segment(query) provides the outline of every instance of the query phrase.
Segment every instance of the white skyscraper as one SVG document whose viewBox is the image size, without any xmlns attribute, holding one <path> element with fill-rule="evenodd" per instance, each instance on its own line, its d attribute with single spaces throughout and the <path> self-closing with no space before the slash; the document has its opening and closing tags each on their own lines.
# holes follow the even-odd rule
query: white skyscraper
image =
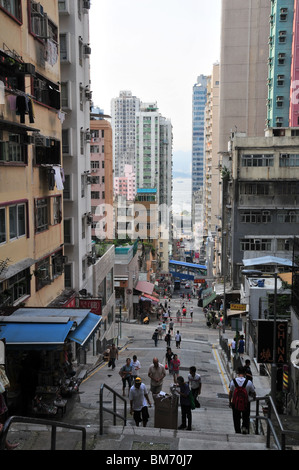
<svg viewBox="0 0 299 470">
<path fill-rule="evenodd" d="M 140 107 L 140 99 L 132 95 L 132 91 L 121 91 L 119 97 L 111 99 L 111 113 L 112 119 L 111 123 L 113 131 L 113 160 L 114 176 L 119 177 L 124 175 L 125 165 L 132 165 L 134 172 L 136 167 L 135 154 L 135 124 L 136 112 L 138 112 Z"/>
</svg>

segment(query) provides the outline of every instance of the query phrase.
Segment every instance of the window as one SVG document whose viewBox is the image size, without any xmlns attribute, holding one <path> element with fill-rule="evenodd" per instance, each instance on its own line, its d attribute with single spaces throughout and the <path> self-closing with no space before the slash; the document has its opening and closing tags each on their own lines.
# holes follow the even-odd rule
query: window
<svg viewBox="0 0 299 470">
<path fill-rule="evenodd" d="M 61 201 L 61 196 L 56 196 L 52 198 L 53 202 L 53 225 L 55 225 L 60 224 L 62 220 Z"/>
<path fill-rule="evenodd" d="M 70 200 L 71 198 L 71 175 L 67 175 L 65 174 L 64 188 L 63 192 L 63 196 L 64 200 Z"/>
<path fill-rule="evenodd" d="M 240 247 L 241 251 L 271 251 L 271 239 L 241 239 L 240 242 Z"/>
<path fill-rule="evenodd" d="M 240 219 L 241 223 L 271 223 L 272 219 L 271 215 L 269 211 L 245 211 L 240 213 Z"/>
<path fill-rule="evenodd" d="M 256 154 L 258 155 L 242 155 L 241 158 L 241 162 L 243 167 L 269 167 L 274 165 L 274 155 L 272 154 L 267 155 L 261 154 L 263 155 Z"/>
<path fill-rule="evenodd" d="M 277 219 L 279 223 L 299 223 L 299 211 L 286 211 L 284 212 L 279 212 L 277 216 Z"/>
<path fill-rule="evenodd" d="M 10 206 L 9 209 L 9 234 L 10 240 L 16 239 L 26 235 L 25 209 L 25 204 L 20 204 L 18 205 Z"/>
<path fill-rule="evenodd" d="M 299 154 L 280 154 L 279 162 L 279 166 L 282 167 L 299 167 Z"/>
<path fill-rule="evenodd" d="M 20 22 L 22 22 L 22 17 L 21 0 L 0 0 L 0 8 L 4 10 L 4 11 L 8 13 L 15 18 Z"/>
<path fill-rule="evenodd" d="M 64 219 L 64 243 L 67 244 L 71 244 L 73 243 L 72 228 L 72 219 Z"/>
<path fill-rule="evenodd" d="M 286 54 L 284 53 L 279 53 L 278 56 L 278 65 L 284 65 L 285 63 Z"/>
<path fill-rule="evenodd" d="M 285 31 L 279 31 L 279 34 L 278 39 L 279 43 L 284 43 L 286 42 L 286 38 L 287 32 Z"/>
<path fill-rule="evenodd" d="M 5 208 L 0 208 L 0 244 L 6 242 L 6 212 Z"/>
<path fill-rule="evenodd" d="M 69 38 L 69 34 L 67 33 L 63 33 L 61 34 L 60 35 L 60 61 L 63 62 L 70 62 L 70 53 Z"/>
<path fill-rule="evenodd" d="M 42 199 L 37 199 L 35 202 L 35 230 L 38 234 L 39 233 L 48 229 L 49 221 L 49 199 L 47 198 L 40 198 Z"/>
<path fill-rule="evenodd" d="M 37 291 L 44 287 L 46 285 L 50 284 L 51 280 L 50 269 L 50 257 L 48 257 L 36 263 L 35 275 L 36 277 L 36 289 Z"/>
<path fill-rule="evenodd" d="M 28 156 L 27 147 L 25 141 L 27 137 L 26 135 L 16 134 L 10 133 L 8 132 L 6 137 L 0 138 L 0 162 L 15 162 L 20 163 L 27 164 L 27 154 Z"/>
<path fill-rule="evenodd" d="M 279 107 L 283 107 L 284 99 L 284 97 L 282 96 L 277 96 L 276 99 L 276 106 Z"/>
<path fill-rule="evenodd" d="M 91 169 L 99 169 L 100 165 L 100 163 L 97 159 L 96 161 L 92 160 L 91 163 Z M 92 145 L 91 148 L 92 150 Z"/>
<path fill-rule="evenodd" d="M 277 84 L 278 86 L 282 86 L 284 85 L 285 75 L 278 75 L 277 78 Z"/>
<path fill-rule="evenodd" d="M 8 279 L 7 284 L 8 289 L 7 289 L 10 293 L 10 304 L 13 304 L 20 299 L 25 296 L 30 294 L 30 269 L 25 269 Z"/>
<path fill-rule="evenodd" d="M 33 81 L 33 88 L 32 93 L 35 97 L 37 101 L 47 106 L 51 107 L 55 109 L 60 109 L 61 106 L 60 101 L 60 94 L 58 86 L 36 73 L 36 77 Z"/>
<path fill-rule="evenodd" d="M 286 21 L 287 19 L 288 8 L 281 8 L 280 11 L 280 21 Z"/>
</svg>

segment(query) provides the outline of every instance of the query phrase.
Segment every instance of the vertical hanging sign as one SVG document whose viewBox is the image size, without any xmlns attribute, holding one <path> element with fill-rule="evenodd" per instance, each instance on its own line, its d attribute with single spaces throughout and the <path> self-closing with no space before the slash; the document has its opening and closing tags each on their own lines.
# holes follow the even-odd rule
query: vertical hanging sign
<svg viewBox="0 0 299 470">
<path fill-rule="evenodd" d="M 258 320 L 258 348 L 257 363 L 273 363 L 273 344 L 274 324 L 274 320 Z M 288 363 L 287 352 L 287 335 L 288 321 L 276 321 L 276 364 L 284 364 Z"/>
</svg>

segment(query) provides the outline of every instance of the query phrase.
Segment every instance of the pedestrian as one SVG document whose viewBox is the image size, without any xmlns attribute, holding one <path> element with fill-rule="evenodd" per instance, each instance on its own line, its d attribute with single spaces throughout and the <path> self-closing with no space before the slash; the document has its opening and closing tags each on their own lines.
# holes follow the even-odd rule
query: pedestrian
<svg viewBox="0 0 299 470">
<path fill-rule="evenodd" d="M 250 361 L 251 360 L 247 359 L 245 361 L 245 367 L 244 365 L 245 370 L 245 374 L 246 378 L 247 378 L 253 382 L 253 377 L 252 372 L 250 366 Z"/>
<path fill-rule="evenodd" d="M 200 404 L 198 400 L 198 396 L 200 395 L 201 391 L 202 384 L 200 375 L 196 372 L 196 367 L 192 365 L 189 369 L 189 373 L 188 378 L 189 386 L 193 395 L 194 400 L 195 404 L 195 407 L 198 408 L 200 407 Z"/>
<path fill-rule="evenodd" d="M 131 364 L 133 367 L 132 374 L 132 378 L 136 379 L 134 378 L 139 374 L 138 370 L 139 371 L 141 367 L 140 361 L 138 360 L 136 355 L 133 355 L 133 360 L 132 358 Z"/>
<path fill-rule="evenodd" d="M 153 357 L 153 363 L 149 368 L 148 372 L 148 376 L 151 380 L 151 391 L 153 395 L 158 394 L 159 394 L 162 389 L 163 381 L 164 377 L 166 376 L 165 367 L 161 364 L 159 362 L 157 357 Z"/>
<path fill-rule="evenodd" d="M 177 316 L 177 320 L 180 324 L 182 322 L 181 317 L 181 312 L 179 308 L 176 315 Z"/>
<path fill-rule="evenodd" d="M 169 327 L 171 335 L 173 334 L 173 331 L 174 323 L 172 319 L 173 318 L 170 318 Z"/>
<path fill-rule="evenodd" d="M 149 418 L 148 407 L 149 405 L 151 408 L 151 404 L 146 386 L 142 382 L 140 377 L 135 377 L 134 383 L 130 389 L 129 397 L 130 403 L 130 414 L 133 414 L 134 419 L 137 427 L 139 427 L 139 423 L 143 421 L 143 427 L 146 427 Z"/>
<path fill-rule="evenodd" d="M 171 361 L 174 355 L 174 354 L 171 349 L 170 347 L 167 347 L 166 353 L 165 357 L 169 372 L 170 375 L 171 373 Z"/>
<path fill-rule="evenodd" d="M 158 329 L 156 329 L 153 334 L 152 337 L 152 338 L 154 341 L 155 347 L 157 347 L 158 339 Z"/>
<path fill-rule="evenodd" d="M 8 378 L 6 374 L 4 366 L 0 366 L 0 436 L 3 431 L 4 425 L 8 416 L 8 408 L 6 404 L 6 399 L 7 391 L 10 387 L 10 383 Z M 8 450 L 12 450 L 19 446 L 19 443 L 15 443 L 13 444 L 6 440 L 5 441 L 5 448 Z"/>
<path fill-rule="evenodd" d="M 182 311 L 183 317 L 186 317 L 187 310 L 185 306 L 183 306 Z"/>
<path fill-rule="evenodd" d="M 241 334 L 238 346 L 238 353 L 240 354 L 244 354 L 245 347 L 244 336 L 242 335 Z"/>
<path fill-rule="evenodd" d="M 250 398 L 255 399 L 256 394 L 254 386 L 252 382 L 245 377 L 245 367 L 239 367 L 237 371 L 237 377 L 230 382 L 229 391 L 229 405 L 232 409 L 233 415 L 234 428 L 236 433 L 249 434 L 250 410 Z M 241 426 L 241 418 L 242 420 L 242 429 Z"/>
<path fill-rule="evenodd" d="M 177 330 L 177 332 L 175 336 L 176 346 L 178 348 L 180 348 L 181 338 L 181 333 L 180 335 L 179 330 Z"/>
<path fill-rule="evenodd" d="M 167 326 L 165 320 L 164 320 L 162 324 L 163 335 L 164 334 L 166 334 L 166 328 Z"/>
<path fill-rule="evenodd" d="M 165 336 L 165 338 L 164 338 L 167 344 L 167 346 L 169 346 L 170 348 L 171 338 L 170 329 L 167 334 Z"/>
<path fill-rule="evenodd" d="M 189 395 L 190 395 L 190 389 L 188 383 L 185 382 L 183 377 L 179 376 L 177 379 L 179 390 L 178 392 L 180 396 L 181 413 L 182 421 L 181 425 L 177 428 L 180 430 L 184 429 L 191 430 L 192 423 L 191 402 Z M 188 421 L 188 427 L 187 424 L 187 419 Z"/>
<path fill-rule="evenodd" d="M 160 340 L 162 339 L 163 331 L 161 324 L 159 323 L 157 328 L 158 332 L 158 336 Z"/>
<path fill-rule="evenodd" d="M 108 367 L 112 367 L 112 370 L 116 369 L 115 368 L 115 362 L 117 358 L 118 360 L 118 350 L 114 343 L 113 342 L 112 346 L 109 351 L 108 360 Z"/>
<path fill-rule="evenodd" d="M 129 390 L 128 391 L 128 396 L 131 385 L 132 379 L 133 366 L 131 364 L 131 359 L 127 357 L 125 365 L 121 367 L 119 373 L 122 379 L 123 385 L 123 396 L 125 396 L 126 381 L 127 383 L 128 381 L 128 386 Z"/>
<path fill-rule="evenodd" d="M 174 381 L 175 385 L 177 382 L 177 378 L 179 375 L 180 360 L 178 358 L 177 354 L 174 354 L 174 355 L 170 363 L 171 368 L 171 372 L 173 376 Z"/>
<path fill-rule="evenodd" d="M 191 306 L 190 311 L 191 322 L 193 322 L 193 306 L 192 308 Z"/>
<path fill-rule="evenodd" d="M 234 337 L 231 343 L 231 348 L 233 353 L 235 354 L 236 350 L 236 337 Z"/>
</svg>

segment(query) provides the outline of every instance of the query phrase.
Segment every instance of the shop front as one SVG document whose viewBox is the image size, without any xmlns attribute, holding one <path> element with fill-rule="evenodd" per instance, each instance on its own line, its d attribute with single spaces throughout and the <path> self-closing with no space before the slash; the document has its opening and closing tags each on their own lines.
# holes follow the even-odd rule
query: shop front
<svg viewBox="0 0 299 470">
<path fill-rule="evenodd" d="M 0 317 L 0 339 L 5 340 L 5 369 L 10 385 L 6 393 L 6 401 L 8 406 L 9 414 L 20 414 L 26 416 L 53 416 L 65 412 L 68 401 L 74 393 L 78 392 L 80 381 L 77 374 L 80 369 L 79 359 L 81 350 L 85 348 L 88 342 L 93 336 L 100 326 L 101 317 L 92 313 L 86 309 L 43 309 L 21 308 L 9 316 Z"/>
</svg>

